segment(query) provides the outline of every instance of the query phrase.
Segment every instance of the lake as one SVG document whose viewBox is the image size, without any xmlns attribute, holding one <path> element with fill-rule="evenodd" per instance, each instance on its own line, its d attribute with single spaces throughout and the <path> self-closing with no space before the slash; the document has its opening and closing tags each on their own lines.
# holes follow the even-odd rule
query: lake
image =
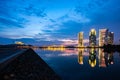
<svg viewBox="0 0 120 80">
<path fill-rule="evenodd" d="M 63 80 L 120 80 L 120 53 L 116 52 L 103 52 L 103 49 L 82 49 L 71 48 L 67 49 L 62 49 L 56 50 L 58 49 L 41 50 L 35 50 L 40 57 L 57 73 L 62 79 Z"/>
</svg>

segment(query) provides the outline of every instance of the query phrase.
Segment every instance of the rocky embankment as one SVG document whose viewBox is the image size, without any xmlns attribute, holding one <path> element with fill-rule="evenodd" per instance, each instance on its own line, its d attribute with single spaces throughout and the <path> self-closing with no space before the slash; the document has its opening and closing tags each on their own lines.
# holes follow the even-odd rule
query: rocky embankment
<svg viewBox="0 0 120 80">
<path fill-rule="evenodd" d="M 61 80 L 61 79 L 47 64 L 40 58 L 41 57 L 37 55 L 32 49 L 29 49 L 27 50 L 23 53 L 16 57 L 6 64 L 0 65 L 0 66 L 4 66 L 4 67 L 0 69 L 0 80 Z"/>
</svg>

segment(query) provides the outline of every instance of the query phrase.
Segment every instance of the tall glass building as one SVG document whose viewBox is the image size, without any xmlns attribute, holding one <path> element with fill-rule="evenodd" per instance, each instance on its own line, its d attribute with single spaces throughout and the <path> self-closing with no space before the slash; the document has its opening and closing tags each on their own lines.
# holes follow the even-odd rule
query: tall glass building
<svg viewBox="0 0 120 80">
<path fill-rule="evenodd" d="M 102 45 L 107 44 L 107 41 L 108 29 L 100 29 L 99 32 L 99 46 L 104 46 Z"/>
<path fill-rule="evenodd" d="M 89 46 L 91 47 L 95 47 L 96 45 L 96 30 L 95 29 L 91 29 L 90 33 L 89 34 Z"/>
<path fill-rule="evenodd" d="M 78 45 L 79 47 L 83 47 L 84 46 L 83 39 L 83 32 L 79 32 L 81 33 L 78 33 Z"/>
<path fill-rule="evenodd" d="M 114 33 L 112 32 L 108 32 L 108 38 L 107 36 L 108 41 L 107 39 L 109 45 L 110 43 L 112 45 L 114 41 Z"/>
</svg>

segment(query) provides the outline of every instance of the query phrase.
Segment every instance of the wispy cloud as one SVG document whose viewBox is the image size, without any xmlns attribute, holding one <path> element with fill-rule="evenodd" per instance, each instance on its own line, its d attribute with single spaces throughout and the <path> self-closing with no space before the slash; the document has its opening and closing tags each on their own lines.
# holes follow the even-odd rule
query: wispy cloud
<svg viewBox="0 0 120 80">
<path fill-rule="evenodd" d="M 78 40 L 76 39 L 59 39 L 60 42 L 61 40 L 61 45 L 67 45 L 65 46 L 72 45 L 78 45 Z M 89 39 L 84 39 L 83 42 L 85 45 L 89 43 Z"/>
<path fill-rule="evenodd" d="M 45 41 L 46 43 L 51 41 L 52 42 L 58 42 L 61 44 L 69 45 L 74 44 L 77 44 L 77 33 L 81 31 L 85 31 L 85 36 L 87 36 L 90 29 L 94 24 L 95 28 L 106 26 L 111 26 L 106 28 L 116 27 L 119 29 L 120 18 L 119 13 L 120 13 L 120 9 L 119 5 L 120 1 L 118 0 L 113 0 L 115 1 L 109 0 L 75 0 L 69 3 L 68 2 L 68 0 L 59 0 L 61 1 L 54 0 L 50 2 L 51 1 L 45 0 L 9 0 L 0 0 L 0 28 L 1 26 L 0 33 L 0 37 L 5 37 L 14 39 L 27 38 L 31 38 L 37 41 Z M 85 37 L 84 43 L 88 43 L 87 37 Z M 113 25 L 113 23 L 119 25 Z M 66 6 L 66 3 L 68 3 L 68 4 Z M 112 30 L 116 31 L 115 29 Z M 114 9 L 113 7 L 114 4 Z"/>
</svg>

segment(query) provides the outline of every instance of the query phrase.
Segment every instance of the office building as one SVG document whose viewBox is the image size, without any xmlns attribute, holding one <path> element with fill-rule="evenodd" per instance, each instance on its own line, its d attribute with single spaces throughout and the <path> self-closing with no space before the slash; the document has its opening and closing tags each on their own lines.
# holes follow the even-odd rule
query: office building
<svg viewBox="0 0 120 80">
<path fill-rule="evenodd" d="M 99 32 L 99 46 L 104 46 L 102 45 L 107 44 L 107 41 L 108 29 L 100 29 Z"/>
<path fill-rule="evenodd" d="M 79 47 L 83 47 L 84 46 L 83 39 L 83 32 L 80 32 L 78 35 L 78 45 Z"/>
<path fill-rule="evenodd" d="M 108 32 L 107 40 L 108 44 L 111 44 L 112 45 L 114 41 L 114 33 L 112 32 Z"/>
<path fill-rule="evenodd" d="M 95 29 L 91 29 L 90 33 L 89 34 L 89 46 L 91 47 L 95 47 L 96 45 L 96 30 Z"/>
</svg>

